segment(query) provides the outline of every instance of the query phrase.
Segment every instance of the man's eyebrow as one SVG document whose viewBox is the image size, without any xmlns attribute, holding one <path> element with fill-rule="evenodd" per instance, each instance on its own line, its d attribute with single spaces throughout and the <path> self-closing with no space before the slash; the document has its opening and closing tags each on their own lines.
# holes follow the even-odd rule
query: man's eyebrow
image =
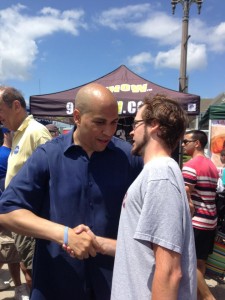
<svg viewBox="0 0 225 300">
<path fill-rule="evenodd" d="M 100 121 L 98 120 L 102 121 L 106 121 L 106 119 L 104 118 L 99 117 L 95 117 L 93 118 L 94 122 L 96 120 Z"/>
</svg>

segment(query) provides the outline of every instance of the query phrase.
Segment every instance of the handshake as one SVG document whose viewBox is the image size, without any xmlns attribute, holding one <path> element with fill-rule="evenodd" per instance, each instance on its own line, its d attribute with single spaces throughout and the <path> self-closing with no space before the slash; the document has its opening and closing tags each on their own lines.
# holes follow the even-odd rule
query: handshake
<svg viewBox="0 0 225 300">
<path fill-rule="evenodd" d="M 74 228 L 69 228 L 67 234 L 68 234 L 67 238 L 66 236 L 67 242 L 62 245 L 62 247 L 70 256 L 75 258 L 81 260 L 89 258 L 89 256 L 94 257 L 99 253 L 105 255 L 115 256 L 116 240 L 114 240 L 107 238 L 97 236 L 92 232 L 88 226 L 82 224 Z"/>
</svg>

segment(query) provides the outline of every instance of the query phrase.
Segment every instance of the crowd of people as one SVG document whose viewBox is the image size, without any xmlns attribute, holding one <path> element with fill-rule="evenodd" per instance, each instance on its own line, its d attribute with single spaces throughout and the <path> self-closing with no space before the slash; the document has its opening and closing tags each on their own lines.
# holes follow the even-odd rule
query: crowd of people
<svg viewBox="0 0 225 300">
<path fill-rule="evenodd" d="M 1 235 L 6 235 L 13 239 L 17 260 L 0 262 L 8 263 L 12 278 L 15 277 L 9 265 L 16 267 L 15 294 L 15 300 L 51 300 L 66 299 L 89 300 L 128 300 L 146 299 L 215 300 L 204 279 L 207 257 L 212 251 L 216 232 L 217 218 L 215 198 L 218 180 L 218 171 L 209 158 L 205 158 L 204 149 L 207 143 L 207 135 L 201 130 L 186 131 L 188 120 L 186 114 L 177 102 L 163 95 L 147 96 L 134 117 L 133 129 L 130 134 L 133 144 L 115 137 L 118 120 L 118 110 L 116 98 L 108 89 L 96 83 L 92 83 L 81 87 L 76 96 L 73 116 L 75 125 L 68 134 L 61 134 L 54 124 L 43 125 L 34 120 L 33 115 L 27 115 L 25 101 L 21 93 L 12 87 L 0 87 L 0 121 L 8 132 L 4 134 L 4 140 L 11 134 L 12 144 L 6 146 L 8 155 L 5 160 L 3 192 L 0 201 L 0 217 Z M 171 156 L 182 139 L 183 151 L 192 158 L 181 168 Z M 26 285 L 20 283 L 20 268 L 25 273 Z"/>
</svg>

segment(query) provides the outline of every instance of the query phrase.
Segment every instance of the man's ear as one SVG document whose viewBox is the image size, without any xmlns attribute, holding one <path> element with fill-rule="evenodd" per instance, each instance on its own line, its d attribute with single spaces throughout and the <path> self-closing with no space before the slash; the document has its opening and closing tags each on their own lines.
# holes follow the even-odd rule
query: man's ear
<svg viewBox="0 0 225 300">
<path fill-rule="evenodd" d="M 21 108 L 21 104 L 19 100 L 14 100 L 12 104 L 12 108 L 16 110 L 17 111 L 19 111 Z"/>
<path fill-rule="evenodd" d="M 158 130 L 160 126 L 158 121 L 156 120 L 152 120 L 152 121 L 150 126 L 152 130 Z"/>
<path fill-rule="evenodd" d="M 202 146 L 201 145 L 199 140 L 197 140 L 195 141 L 196 145 L 195 143 L 195 148 L 201 149 Z"/>
<path fill-rule="evenodd" d="M 73 116 L 75 124 L 78 125 L 80 124 L 81 116 L 80 111 L 77 109 L 75 109 L 73 113 Z"/>
</svg>

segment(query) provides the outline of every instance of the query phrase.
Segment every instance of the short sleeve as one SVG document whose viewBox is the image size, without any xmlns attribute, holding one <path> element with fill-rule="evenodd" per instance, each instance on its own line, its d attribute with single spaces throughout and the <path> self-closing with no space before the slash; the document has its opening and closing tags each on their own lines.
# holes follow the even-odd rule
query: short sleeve
<svg viewBox="0 0 225 300">
<path fill-rule="evenodd" d="M 156 244 L 178 253 L 182 253 L 183 237 L 183 226 L 182 222 L 183 208 L 183 202 L 181 198 L 181 194 L 177 187 L 173 185 L 170 181 L 165 179 L 166 180 L 152 181 L 148 182 L 148 188 L 144 198 L 144 201 L 139 220 L 134 237 L 135 239 L 139 240 L 148 241 L 152 243 Z"/>
</svg>

